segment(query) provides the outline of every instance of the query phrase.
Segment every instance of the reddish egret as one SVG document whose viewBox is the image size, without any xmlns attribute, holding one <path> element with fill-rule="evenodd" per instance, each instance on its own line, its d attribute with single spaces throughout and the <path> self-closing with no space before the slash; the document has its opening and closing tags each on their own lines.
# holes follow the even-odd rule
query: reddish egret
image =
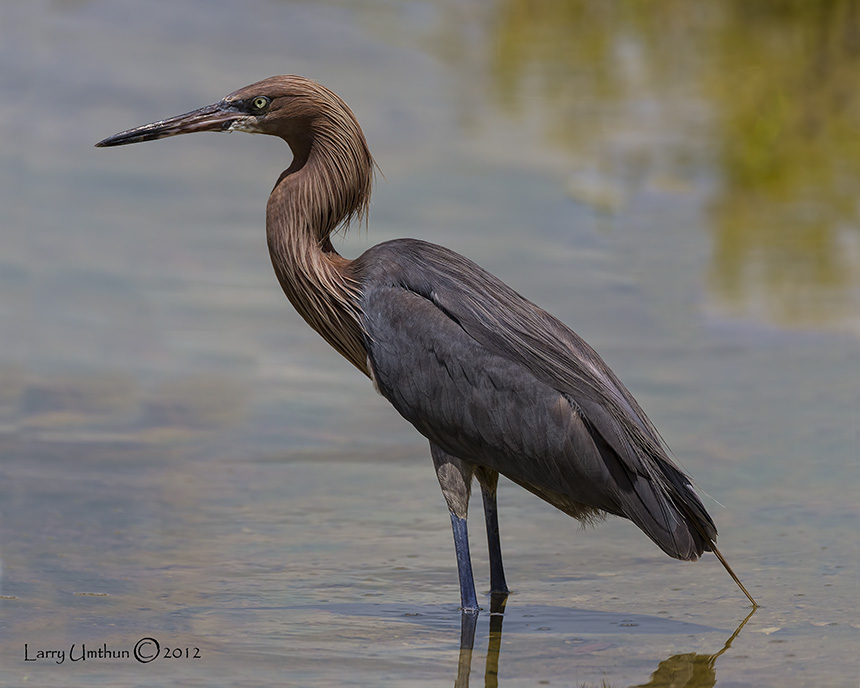
<svg viewBox="0 0 860 688">
<path fill-rule="evenodd" d="M 712 550 L 753 604 L 757 605 L 715 547 L 716 528 L 685 473 L 671 461 L 656 430 L 628 390 L 591 347 L 565 325 L 468 259 L 440 246 L 412 239 L 393 240 L 373 247 L 352 261 L 338 254 L 329 239 L 334 230 L 366 215 L 375 165 L 360 127 L 349 107 L 333 92 L 301 76 L 277 76 L 247 86 L 210 105 L 186 114 L 121 132 L 96 144 L 101 147 L 123 145 L 201 131 L 241 131 L 282 137 L 293 151 L 292 164 L 279 177 L 267 204 L 267 239 L 273 266 L 283 291 L 303 318 L 335 349 L 372 380 L 376 389 L 430 442 L 431 454 L 452 521 L 463 611 L 476 613 L 478 606 L 470 560 L 466 518 L 473 477 L 481 487 L 489 545 L 491 593 L 507 594 L 495 502 L 499 473 L 578 520 L 591 523 L 608 514 L 629 518 L 670 557 L 692 561 Z"/>
</svg>

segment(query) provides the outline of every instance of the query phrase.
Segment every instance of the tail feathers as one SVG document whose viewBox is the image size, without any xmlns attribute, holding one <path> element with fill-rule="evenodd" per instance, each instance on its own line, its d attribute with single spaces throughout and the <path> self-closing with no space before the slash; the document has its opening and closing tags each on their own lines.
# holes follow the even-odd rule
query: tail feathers
<svg viewBox="0 0 860 688">
<path fill-rule="evenodd" d="M 648 422 L 642 425 L 643 434 L 622 432 L 617 421 L 598 407 L 594 410 L 597 417 L 604 419 L 603 428 L 608 434 L 609 440 L 599 431 L 590 433 L 610 476 L 615 499 L 615 508 L 608 511 L 632 520 L 669 556 L 682 560 L 696 560 L 706 551 L 712 551 L 728 573 L 756 609 L 758 604 L 746 589 L 716 546 L 717 530 L 713 521 L 693 488 L 690 478 L 673 464 L 665 452 L 661 441 Z"/>
<path fill-rule="evenodd" d="M 675 531 L 684 530 L 689 538 L 694 544 L 695 555 L 688 558 L 695 560 L 704 551 L 713 551 L 717 535 L 717 530 L 713 521 L 696 493 L 691 481 L 684 473 L 667 460 L 660 457 L 655 457 L 655 462 L 659 468 L 658 487 L 664 478 L 667 484 L 661 486 L 680 518 L 679 528 Z"/>
<path fill-rule="evenodd" d="M 619 510 L 618 514 L 631 520 L 668 555 L 676 559 L 695 561 L 706 551 L 713 551 L 717 533 L 714 523 L 696 494 L 689 478 L 666 458 L 652 455 L 640 455 L 636 472 L 630 469 L 628 463 L 620 460 L 599 435 L 595 439 L 614 482 Z"/>
<path fill-rule="evenodd" d="M 706 551 L 712 551 L 717 534 L 715 525 L 696 494 L 689 479 L 675 467 L 659 459 L 655 463 L 659 471 L 649 476 L 636 475 L 633 481 L 634 489 L 637 499 L 628 501 L 629 509 L 627 515 L 668 555 L 681 560 L 695 561 Z"/>
<path fill-rule="evenodd" d="M 756 609 L 758 605 L 716 546 L 717 531 L 713 521 L 695 492 L 690 479 L 666 458 L 658 456 L 648 456 L 643 463 L 648 469 L 645 476 L 639 473 L 628 474 L 628 483 L 632 490 L 621 490 L 622 514 L 634 522 L 668 555 L 681 560 L 697 560 L 704 551 L 712 551 L 730 576 Z"/>
<path fill-rule="evenodd" d="M 627 500 L 624 506 L 625 516 L 638 525 L 667 555 L 680 560 L 696 561 L 704 552 L 713 550 L 715 530 L 709 521 L 703 521 L 688 504 L 688 500 L 679 499 L 672 493 L 667 494 L 660 485 L 655 486 L 651 480 L 638 476 L 634 482 L 635 497 Z M 710 530 L 714 536 L 709 535 Z"/>
</svg>

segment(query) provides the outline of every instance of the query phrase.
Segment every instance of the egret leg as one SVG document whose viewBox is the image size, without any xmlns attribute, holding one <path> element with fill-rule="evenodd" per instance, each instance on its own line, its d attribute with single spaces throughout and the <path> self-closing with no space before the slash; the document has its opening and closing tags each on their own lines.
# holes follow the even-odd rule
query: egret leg
<svg viewBox="0 0 860 688">
<path fill-rule="evenodd" d="M 469 549 L 467 526 L 467 518 L 460 518 L 451 511 L 451 517 L 457 561 L 461 596 L 461 608 L 464 613 L 476 613 L 480 610 L 477 601 Z"/>
<path fill-rule="evenodd" d="M 498 472 L 481 467 L 476 470 L 476 476 L 481 486 L 488 542 L 488 548 L 490 567 L 491 594 L 508 594 L 508 588 L 506 583 L 502 559 L 499 531 L 496 496 L 498 479 Z"/>
<path fill-rule="evenodd" d="M 467 522 L 468 505 L 471 493 L 471 483 L 474 473 L 473 466 L 445 452 L 435 445 L 431 443 L 431 453 L 439 482 L 450 511 L 458 569 L 462 610 L 469 613 L 477 613 L 479 609 L 476 596 L 469 549 Z"/>
</svg>

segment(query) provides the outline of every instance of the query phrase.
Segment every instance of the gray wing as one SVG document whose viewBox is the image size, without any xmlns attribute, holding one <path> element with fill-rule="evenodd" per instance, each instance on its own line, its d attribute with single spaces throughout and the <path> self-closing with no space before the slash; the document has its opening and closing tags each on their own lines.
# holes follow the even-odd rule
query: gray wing
<svg viewBox="0 0 860 688">
<path fill-rule="evenodd" d="M 655 430 L 632 396 L 591 348 L 564 325 L 465 258 L 440 247 L 409 239 L 377 246 L 361 258 L 364 323 L 370 363 L 378 389 L 421 433 L 446 451 L 465 460 L 497 470 L 571 515 L 586 519 L 603 511 L 630 518 L 669 555 L 683 559 L 696 559 L 716 536 L 715 528 L 687 478 L 667 457 Z"/>
</svg>

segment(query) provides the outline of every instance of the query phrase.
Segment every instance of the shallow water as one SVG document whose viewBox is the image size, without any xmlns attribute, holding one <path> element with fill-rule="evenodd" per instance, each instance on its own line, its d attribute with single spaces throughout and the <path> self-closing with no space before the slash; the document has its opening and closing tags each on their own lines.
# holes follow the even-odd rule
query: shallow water
<svg viewBox="0 0 860 688">
<path fill-rule="evenodd" d="M 231 3 L 182 1 L 170 3 L 5 3 L 0 11 L 0 86 L 0 191 L 2 207 L 0 398 L 0 606 L 0 683 L 11 685 L 444 685 L 518 685 L 856 686 L 860 651 L 857 427 L 860 420 L 860 237 L 855 196 L 858 172 L 849 114 L 859 106 L 843 75 L 856 73 L 856 55 L 804 41 L 806 26 L 825 26 L 840 36 L 854 20 L 840 9 L 813 22 L 802 11 L 746 16 L 731 3 L 655 4 L 654 17 L 639 16 L 626 4 L 571 3 L 563 8 L 522 3 Z M 343 95 L 361 121 L 381 169 L 369 224 L 340 243 L 345 256 L 397 235 L 435 240 L 471 257 L 575 328 L 597 348 L 637 397 L 704 492 L 720 531 L 720 547 L 762 606 L 730 640 L 749 613 L 744 599 L 713 557 L 688 565 L 665 558 L 633 525 L 617 519 L 586 531 L 509 482 L 500 486 L 502 542 L 512 594 L 501 624 L 481 614 L 473 653 L 461 653 L 456 574 L 448 521 L 424 441 L 300 320 L 280 293 L 269 264 L 263 232 L 265 198 L 288 157 L 287 147 L 264 137 L 209 135 L 99 151 L 91 144 L 116 131 L 198 107 L 259 78 L 286 71 L 313 76 Z M 131 656 L 71 661 L 81 647 L 152 653 L 150 638 L 181 655 L 142 664 Z M 783 71 L 799 40 L 820 72 L 802 91 Z M 471 528 L 478 589 L 487 585 L 486 551 L 479 516 Z M 783 88 L 783 98 L 754 99 L 762 83 Z M 66 660 L 36 659 L 38 651 L 65 650 Z"/>
</svg>

